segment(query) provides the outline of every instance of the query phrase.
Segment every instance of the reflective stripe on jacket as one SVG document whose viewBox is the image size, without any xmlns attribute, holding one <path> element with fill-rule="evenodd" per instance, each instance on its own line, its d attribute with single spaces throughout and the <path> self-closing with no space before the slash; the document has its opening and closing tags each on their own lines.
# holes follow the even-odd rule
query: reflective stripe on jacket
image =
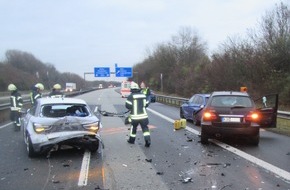
<svg viewBox="0 0 290 190">
<path fill-rule="evenodd" d="M 10 107 L 11 111 L 20 111 L 23 105 L 23 101 L 21 96 L 19 92 L 15 91 L 11 93 L 10 100 Z"/>
<path fill-rule="evenodd" d="M 137 92 L 139 93 L 131 93 L 128 97 L 125 104 L 127 109 L 129 109 L 131 112 L 130 116 L 132 120 L 139 120 L 143 119 L 148 118 L 147 111 L 146 113 L 146 108 L 148 105 L 148 101 L 147 103 L 146 97 L 143 93 Z"/>
</svg>

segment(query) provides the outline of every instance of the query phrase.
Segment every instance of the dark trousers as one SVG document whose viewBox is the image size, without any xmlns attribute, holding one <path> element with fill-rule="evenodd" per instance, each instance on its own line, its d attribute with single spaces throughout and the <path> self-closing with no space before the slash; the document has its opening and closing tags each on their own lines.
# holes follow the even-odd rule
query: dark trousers
<svg viewBox="0 0 290 190">
<path fill-rule="evenodd" d="M 20 127 L 21 125 L 21 113 L 17 111 L 11 111 L 10 116 L 11 121 L 13 121 L 16 126 Z"/>
<path fill-rule="evenodd" d="M 137 130 L 138 125 L 140 124 L 140 125 L 142 129 L 143 134 L 145 142 L 147 143 L 151 143 L 150 134 L 150 132 L 148 126 L 149 121 L 147 117 L 146 119 L 138 120 L 133 120 L 132 118 L 131 125 L 130 133 L 129 142 L 134 143 L 135 141 Z"/>
</svg>

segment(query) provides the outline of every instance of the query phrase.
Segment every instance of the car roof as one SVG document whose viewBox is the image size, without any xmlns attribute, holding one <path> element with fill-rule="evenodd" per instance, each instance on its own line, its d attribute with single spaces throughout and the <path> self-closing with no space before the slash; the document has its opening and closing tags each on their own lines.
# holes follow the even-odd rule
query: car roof
<svg viewBox="0 0 290 190">
<path fill-rule="evenodd" d="M 197 95 L 205 97 L 210 97 L 211 94 L 195 94 L 192 96 Z"/>
<path fill-rule="evenodd" d="M 46 97 L 48 98 L 42 98 L 38 99 L 38 100 L 41 105 L 48 104 L 73 104 L 71 103 L 76 104 L 86 104 L 86 102 L 84 100 L 76 98 L 52 98 Z"/>
<path fill-rule="evenodd" d="M 249 94 L 245 92 L 235 91 L 215 91 L 210 95 L 215 96 L 217 96 L 222 95 L 220 96 L 225 95 L 229 95 L 244 96 L 248 96 L 249 98 Z"/>
</svg>

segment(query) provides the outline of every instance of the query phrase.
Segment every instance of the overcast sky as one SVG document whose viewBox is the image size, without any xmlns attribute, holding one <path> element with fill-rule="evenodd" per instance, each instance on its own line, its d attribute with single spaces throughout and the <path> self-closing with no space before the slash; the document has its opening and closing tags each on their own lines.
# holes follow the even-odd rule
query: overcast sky
<svg viewBox="0 0 290 190">
<path fill-rule="evenodd" d="M 44 63 L 49 63 L 54 65 L 59 72 L 70 72 L 78 74 L 82 77 L 84 72 L 94 72 L 94 67 L 110 67 L 112 71 L 116 62 L 119 67 L 130 67 L 140 62 L 146 57 L 148 49 L 153 49 L 158 44 L 171 41 L 171 37 L 177 34 L 182 27 L 189 27 L 194 29 L 200 38 L 208 44 L 209 55 L 217 49 L 219 45 L 229 37 L 240 35 L 246 35 L 248 29 L 255 28 L 264 15 L 275 8 L 275 4 L 280 4 L 280 0 L 0 0 L 0 35 L 0 59 L 5 60 L 5 51 L 13 49 L 30 53 Z M 290 1 L 281 0 L 286 3 Z"/>
</svg>

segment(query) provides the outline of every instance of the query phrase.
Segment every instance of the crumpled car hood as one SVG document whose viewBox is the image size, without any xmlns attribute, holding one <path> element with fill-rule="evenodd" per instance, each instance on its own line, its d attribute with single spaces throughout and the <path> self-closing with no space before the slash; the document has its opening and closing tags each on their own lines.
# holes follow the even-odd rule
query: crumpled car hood
<svg viewBox="0 0 290 190">
<path fill-rule="evenodd" d="M 86 139 L 90 141 L 96 139 L 98 139 L 104 147 L 102 140 L 99 133 L 97 133 L 90 131 L 86 130 L 82 125 L 91 123 L 98 122 L 95 117 L 89 117 L 83 118 L 85 117 L 64 116 L 66 117 L 58 118 L 47 118 L 44 120 L 38 122 L 42 123 L 42 124 L 50 126 L 50 130 L 48 130 L 44 133 L 40 134 L 35 134 L 31 136 L 34 146 L 35 149 L 38 150 L 42 147 L 48 145 L 53 145 L 64 142 L 70 140 L 77 139 L 83 141 L 80 139 Z"/>
<path fill-rule="evenodd" d="M 55 118 L 43 121 L 42 124 L 47 125 L 51 127 L 50 130 L 46 131 L 46 134 L 57 132 L 62 132 L 71 131 L 69 132 L 76 131 L 86 131 L 83 127 L 84 124 L 88 124 L 96 122 L 99 122 L 93 117 L 82 117 L 64 116 L 66 117 L 59 118 Z M 101 128 L 101 124 L 98 125 L 100 125 L 99 127 Z"/>
</svg>

